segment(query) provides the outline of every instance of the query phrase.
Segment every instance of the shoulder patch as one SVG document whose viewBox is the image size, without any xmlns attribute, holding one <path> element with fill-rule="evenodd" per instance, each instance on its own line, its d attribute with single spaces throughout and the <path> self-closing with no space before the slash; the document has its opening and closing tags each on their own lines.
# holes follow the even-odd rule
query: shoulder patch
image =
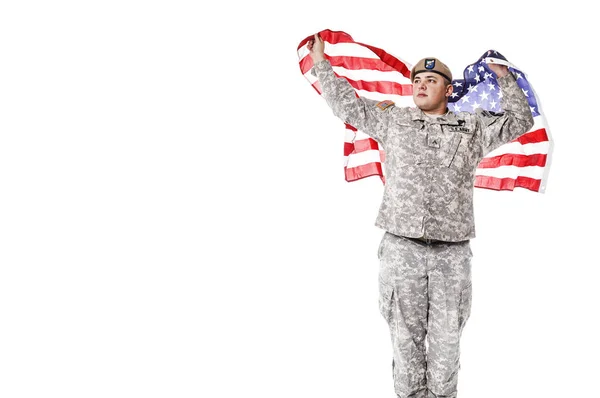
<svg viewBox="0 0 600 398">
<path fill-rule="evenodd" d="M 390 100 L 385 100 L 378 103 L 377 102 L 377 107 L 381 109 L 381 110 L 385 110 L 390 107 L 394 105 L 394 102 Z"/>
</svg>

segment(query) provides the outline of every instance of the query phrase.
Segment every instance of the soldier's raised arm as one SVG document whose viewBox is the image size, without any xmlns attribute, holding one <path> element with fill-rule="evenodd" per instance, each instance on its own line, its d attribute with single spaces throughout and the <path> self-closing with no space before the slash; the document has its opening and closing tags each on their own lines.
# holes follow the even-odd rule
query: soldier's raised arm
<svg viewBox="0 0 600 398">
<path fill-rule="evenodd" d="M 387 129 L 390 119 L 390 106 L 392 102 L 386 102 L 384 106 L 376 106 L 381 102 L 358 97 L 354 89 L 346 79 L 337 77 L 334 72 L 331 65 L 325 56 L 324 51 L 325 44 L 319 34 L 315 34 L 313 39 L 306 44 L 313 62 L 314 66 L 311 72 L 319 81 L 323 96 L 335 115 L 343 121 L 361 130 L 383 144 L 387 135 Z"/>
<path fill-rule="evenodd" d="M 482 148 L 484 156 L 498 147 L 515 139 L 529 130 L 533 125 L 533 117 L 526 96 L 518 85 L 515 77 L 509 70 L 507 66 L 499 64 L 488 63 L 488 67 L 496 74 L 498 83 L 502 91 L 501 106 L 503 112 L 499 114 L 486 111 L 478 110 L 478 114 L 481 120 L 483 133 L 482 142 Z"/>
</svg>

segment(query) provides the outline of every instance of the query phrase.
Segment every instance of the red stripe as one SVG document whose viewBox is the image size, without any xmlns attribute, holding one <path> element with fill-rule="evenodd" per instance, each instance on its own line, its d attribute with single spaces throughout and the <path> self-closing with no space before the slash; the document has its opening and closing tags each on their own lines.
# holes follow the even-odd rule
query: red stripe
<svg viewBox="0 0 600 398">
<path fill-rule="evenodd" d="M 345 167 L 345 179 L 349 182 L 354 181 L 371 176 L 379 175 L 383 183 L 385 183 L 385 179 L 383 175 L 381 164 L 378 162 L 373 162 L 367 164 L 355 167 L 349 168 Z"/>
<path fill-rule="evenodd" d="M 407 78 L 410 78 L 410 70 L 404 63 L 380 48 L 354 41 L 351 36 L 344 32 L 325 30 L 319 33 L 322 38 L 332 44 L 339 43 L 355 43 L 371 50 L 385 63 L 402 74 Z"/>
<path fill-rule="evenodd" d="M 322 91 L 319 81 L 317 79 L 312 85 L 312 87 L 316 90 L 319 95 L 321 95 Z"/>
<path fill-rule="evenodd" d="M 410 78 L 410 70 L 406 64 L 380 48 L 354 41 L 351 36 L 344 32 L 327 30 L 319 32 L 321 38 L 331 44 L 344 43 L 354 43 L 367 48 L 374 52 L 381 60 L 384 64 L 388 65 L 391 69 L 399 72 L 407 78 Z M 312 34 L 301 41 L 298 47 L 298 50 L 305 45 L 308 41 L 314 39 Z M 302 74 L 306 73 L 305 69 Z"/>
<path fill-rule="evenodd" d="M 515 179 L 509 178 L 498 178 L 494 177 L 477 175 L 475 178 L 475 187 L 496 190 L 507 190 L 512 191 L 515 187 L 523 188 L 538 192 L 542 180 L 519 176 Z"/>
<path fill-rule="evenodd" d="M 549 141 L 549 139 L 545 127 L 540 129 L 536 130 L 524 134 L 515 140 L 522 144 L 534 143 L 545 142 Z"/>
<path fill-rule="evenodd" d="M 339 31 L 334 31 L 327 29 L 319 32 L 320 37 L 324 40 L 332 44 L 343 43 L 355 43 L 354 39 L 350 35 L 345 32 Z M 311 34 L 310 39 L 314 38 Z"/>
<path fill-rule="evenodd" d="M 358 57 L 350 56 L 328 56 L 331 66 L 342 67 L 349 70 L 373 70 L 385 72 L 399 72 L 387 64 L 383 62 L 379 59 Z"/>
<path fill-rule="evenodd" d="M 344 142 L 344 156 L 348 156 L 354 152 L 355 148 L 354 143 L 346 142 Z"/>
<path fill-rule="evenodd" d="M 357 153 L 369 150 L 377 150 L 379 149 L 378 144 L 375 140 L 371 138 L 366 138 L 368 139 L 356 140 L 354 143 L 355 149 Z"/>
<path fill-rule="evenodd" d="M 333 67 L 342 67 L 349 70 L 372 70 L 386 72 L 398 72 L 398 70 L 381 61 L 380 59 L 349 56 L 330 56 L 326 53 L 325 56 Z M 300 68 L 303 74 L 307 73 L 314 65 L 314 63 L 311 56 L 307 55 L 299 61 Z"/>
<path fill-rule="evenodd" d="M 545 166 L 546 164 L 547 154 L 520 155 L 516 154 L 504 154 L 502 155 L 485 158 L 479 163 L 478 168 L 495 168 L 501 166 L 506 166 L 508 165 L 520 167 L 535 166 Z"/>
<path fill-rule="evenodd" d="M 412 95 L 412 84 L 402 84 L 390 81 L 372 81 L 354 80 L 344 77 L 355 89 L 359 89 L 371 92 L 378 92 L 384 94 L 389 94 L 404 95 L 408 96 Z M 300 63 L 300 68 L 303 74 L 309 71 L 313 67 L 313 63 L 311 57 L 305 57 Z M 336 73 L 338 77 L 340 76 Z"/>
<path fill-rule="evenodd" d="M 314 65 L 314 63 L 311 56 L 307 55 L 299 61 L 299 63 L 300 69 L 303 75 L 310 71 Z"/>
<path fill-rule="evenodd" d="M 363 90 L 371 92 L 375 92 L 385 94 L 392 94 L 404 96 L 408 96 L 412 95 L 412 85 L 408 84 L 400 84 L 395 82 L 387 81 L 374 81 L 354 80 L 344 77 L 352 86 L 354 88 L 358 90 Z"/>
<path fill-rule="evenodd" d="M 405 77 L 410 79 L 410 70 L 407 65 L 402 62 L 393 56 L 380 49 L 379 48 L 362 44 L 371 50 L 376 53 L 379 58 L 385 63 L 389 65 L 394 69 L 401 73 Z"/>
<path fill-rule="evenodd" d="M 378 144 L 375 140 L 370 138 L 359 140 L 352 142 L 344 142 L 344 156 L 348 156 L 354 153 L 358 153 L 370 150 L 379 150 Z"/>
</svg>

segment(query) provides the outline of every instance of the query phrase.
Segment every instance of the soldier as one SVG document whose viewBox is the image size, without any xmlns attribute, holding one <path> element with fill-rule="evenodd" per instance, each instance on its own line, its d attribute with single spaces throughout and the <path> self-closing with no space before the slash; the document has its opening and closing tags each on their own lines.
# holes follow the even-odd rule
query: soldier
<svg viewBox="0 0 600 398">
<path fill-rule="evenodd" d="M 375 225 L 385 231 L 379 247 L 379 307 L 390 328 L 393 350 L 393 367 L 394 388 L 398 398 L 456 398 L 460 335 L 470 314 L 471 300 L 471 256 L 470 241 L 475 235 L 472 197 L 476 165 L 492 150 L 522 135 L 532 127 L 533 119 L 527 100 L 507 66 L 489 63 L 490 69 L 495 73 L 503 95 L 501 102 L 503 112 L 498 114 L 485 111 L 452 113 L 447 109 L 448 98 L 452 93 L 452 74 L 447 66 L 434 57 L 420 60 L 411 71 L 415 107 L 397 107 L 390 101 L 379 102 L 358 97 L 352 87 L 345 79 L 336 77 L 329 62 L 324 55 L 324 42 L 316 33 L 307 46 L 314 63 L 312 72 L 319 80 L 324 98 L 337 117 L 368 134 L 382 146 L 386 153 L 386 185 Z"/>
</svg>

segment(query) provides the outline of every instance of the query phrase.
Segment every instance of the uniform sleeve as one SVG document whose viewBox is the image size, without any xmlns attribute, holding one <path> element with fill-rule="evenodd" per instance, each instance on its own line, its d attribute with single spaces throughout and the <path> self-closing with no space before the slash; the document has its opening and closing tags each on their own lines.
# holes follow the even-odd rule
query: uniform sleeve
<svg viewBox="0 0 600 398">
<path fill-rule="evenodd" d="M 385 141 L 387 133 L 387 128 L 391 120 L 390 109 L 394 106 L 384 107 L 377 107 L 380 102 L 358 97 L 354 89 L 347 80 L 336 76 L 328 60 L 324 60 L 315 64 L 311 73 L 318 78 L 324 98 L 336 117 L 367 134 L 380 143 Z"/>
<path fill-rule="evenodd" d="M 478 109 L 477 114 L 482 130 L 482 151 L 484 156 L 498 147 L 511 141 L 517 138 L 529 130 L 533 125 L 533 117 L 526 97 L 517 83 L 513 73 L 497 79 L 502 92 L 501 105 L 503 113 L 495 113 Z"/>
</svg>

